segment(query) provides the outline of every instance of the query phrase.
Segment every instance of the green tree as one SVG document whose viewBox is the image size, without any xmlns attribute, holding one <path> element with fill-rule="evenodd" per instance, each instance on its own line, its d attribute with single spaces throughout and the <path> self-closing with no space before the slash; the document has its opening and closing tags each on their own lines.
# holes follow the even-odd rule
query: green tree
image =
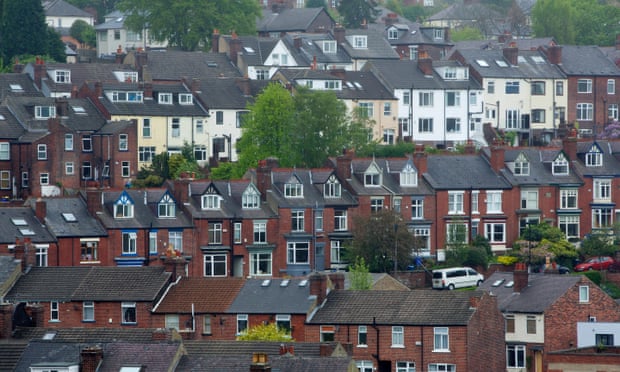
<svg viewBox="0 0 620 372">
<path fill-rule="evenodd" d="M 465 27 L 460 29 L 457 29 L 451 32 L 451 37 L 452 41 L 456 42 L 468 40 L 483 40 L 483 36 L 479 29 L 472 27 Z"/>
<path fill-rule="evenodd" d="M 260 16 L 260 10 L 259 3 L 254 0 L 177 0 L 173 1 L 167 0 L 119 0 L 118 9 L 127 13 L 126 25 L 134 31 L 141 31 L 148 23 L 152 38 L 159 41 L 168 41 L 170 46 L 189 51 L 208 47 L 210 43 L 210 38 L 214 29 L 219 29 L 229 32 L 235 31 L 239 34 L 254 34 L 256 27 L 256 18 Z"/>
<path fill-rule="evenodd" d="M 367 290 L 371 289 L 372 282 L 372 278 L 369 271 L 369 268 L 365 261 L 363 257 L 356 257 L 354 264 L 349 266 L 349 272 L 352 290 Z"/>
<path fill-rule="evenodd" d="M 105 15 L 115 10 L 116 3 L 120 0 L 65 0 L 69 3 L 81 9 L 86 10 L 94 9 L 96 12 L 98 24 L 99 23 L 103 22 Z"/>
<path fill-rule="evenodd" d="M 585 258 L 599 255 L 606 256 L 608 255 L 613 256 L 617 248 L 614 242 L 614 236 L 610 235 L 610 231 L 593 231 L 583 239 L 580 245 L 580 255 Z M 618 225 L 616 225 L 616 230 Z"/>
<path fill-rule="evenodd" d="M 12 61 L 14 57 L 27 54 L 34 55 L 41 55 L 48 54 L 50 33 L 47 25 L 45 21 L 44 11 L 40 0 L 3 0 L 2 18 L 0 20 L 0 44 L 3 57 L 5 61 Z"/>
<path fill-rule="evenodd" d="M 251 327 L 245 332 L 236 337 L 238 341 L 278 341 L 287 342 L 294 341 L 291 337 L 289 332 L 284 329 L 278 328 L 275 323 L 270 323 L 266 324 L 261 324 Z"/>
<path fill-rule="evenodd" d="M 524 260 L 536 264 L 540 264 L 545 262 L 547 258 L 568 266 L 572 266 L 572 262 L 578 255 L 575 246 L 566 239 L 565 235 L 559 228 L 543 222 L 535 225 L 529 225 L 524 229 L 521 242 L 516 242 L 515 246 L 520 247 L 520 254 Z"/>
<path fill-rule="evenodd" d="M 91 46 L 95 46 L 96 42 L 96 36 L 94 27 L 90 25 L 86 22 L 82 20 L 76 20 L 72 25 L 69 31 L 70 35 L 81 43 L 87 45 Z"/>
<path fill-rule="evenodd" d="M 375 21 L 380 12 L 376 7 L 378 5 L 376 0 L 341 0 L 337 9 L 340 15 L 343 19 L 344 26 L 348 28 L 359 28 L 364 22 L 371 23 Z"/>
<path fill-rule="evenodd" d="M 47 26 L 47 34 L 45 54 L 52 58 L 54 61 L 61 62 L 66 62 L 65 44 L 61 41 L 61 35 L 52 28 Z"/>
<path fill-rule="evenodd" d="M 538 0 L 534 6 L 531 13 L 533 30 L 536 37 L 553 37 L 561 44 L 574 44 L 576 35 L 575 22 L 575 13 L 574 9 L 571 5 L 571 0 Z"/>
</svg>

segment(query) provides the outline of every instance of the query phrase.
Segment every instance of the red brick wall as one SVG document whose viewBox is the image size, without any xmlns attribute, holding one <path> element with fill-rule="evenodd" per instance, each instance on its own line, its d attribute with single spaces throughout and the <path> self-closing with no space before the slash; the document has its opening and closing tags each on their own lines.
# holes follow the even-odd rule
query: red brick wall
<svg viewBox="0 0 620 372">
<path fill-rule="evenodd" d="M 142 328 L 153 328 L 150 312 L 152 305 L 147 302 L 136 302 L 136 315 L 137 323 L 134 325 L 129 325 L 121 324 L 121 302 L 95 302 L 94 308 L 95 318 L 95 322 L 86 322 L 82 321 L 83 315 L 83 304 L 80 300 L 75 302 L 63 302 L 59 303 L 59 321 L 50 321 L 50 302 L 40 302 L 43 309 L 43 319 L 44 323 L 43 327 L 58 328 L 68 328 L 77 327 L 96 328 L 100 327 L 117 328 L 129 328 L 133 327 Z"/>
<path fill-rule="evenodd" d="M 496 299 L 485 292 L 477 303 L 476 311 L 471 320 L 469 325 L 467 335 L 468 343 L 468 371 L 500 371 L 505 369 L 506 363 L 506 355 L 504 345 L 504 319 L 502 314 L 499 310 Z"/>
</svg>

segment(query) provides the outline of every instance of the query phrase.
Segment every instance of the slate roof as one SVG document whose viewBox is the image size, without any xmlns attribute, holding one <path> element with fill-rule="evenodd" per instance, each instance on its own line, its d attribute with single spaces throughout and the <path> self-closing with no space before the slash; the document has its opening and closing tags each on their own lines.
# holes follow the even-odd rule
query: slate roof
<svg viewBox="0 0 620 372">
<path fill-rule="evenodd" d="M 361 59 L 365 60 L 376 59 L 392 59 L 397 60 L 401 57 L 397 53 L 383 36 L 383 35 L 372 30 L 366 29 L 357 29 L 351 30 L 345 30 L 345 42 L 340 44 L 339 47 L 342 47 L 352 59 Z M 367 48 L 355 48 L 349 43 L 347 38 L 362 35 L 367 36 Z"/>
<path fill-rule="evenodd" d="M 4 97 L 9 96 L 27 96 L 40 97 L 44 95 L 41 92 L 37 90 L 33 82 L 29 77 L 28 74 L 22 73 L 2 73 L 0 76 L 0 100 L 4 100 Z"/>
<path fill-rule="evenodd" d="M 125 15 L 119 11 L 114 11 L 110 13 L 105 15 L 105 19 L 104 23 L 97 24 L 94 27 L 96 31 L 100 31 L 112 29 L 120 29 L 124 28 Z"/>
<path fill-rule="evenodd" d="M 41 199 L 46 205 L 46 215 L 43 221 L 50 231 L 56 238 L 73 237 L 98 237 L 107 236 L 107 232 L 94 216 L 89 213 L 83 199 L 79 197 L 66 197 L 61 198 L 47 198 Z M 32 198 L 26 202 L 32 209 L 36 211 L 36 200 Z M 75 217 L 75 221 L 68 221 L 62 214 L 69 213 Z"/>
<path fill-rule="evenodd" d="M 336 290 L 329 293 L 326 301 L 312 316 L 306 323 L 313 324 L 326 324 L 337 325 L 341 324 L 362 325 L 366 324 L 391 325 L 431 326 L 435 325 L 466 326 L 476 309 L 471 308 L 470 297 L 481 297 L 481 291 L 439 291 L 423 290 L 401 291 L 372 291 Z"/>
<path fill-rule="evenodd" d="M 181 80 L 181 78 L 206 80 L 218 77 L 242 77 L 241 73 L 232 63 L 225 53 L 203 52 L 163 51 L 152 51 L 147 53 L 147 69 L 153 81 L 162 80 L 169 80 L 176 81 Z"/>
<path fill-rule="evenodd" d="M 16 238 L 22 240 L 29 237 L 33 243 L 53 243 L 55 239 L 46 228 L 43 224 L 43 221 L 39 221 L 36 217 L 34 211 L 28 207 L 2 207 L 0 210 L 0 221 L 4 221 L 0 225 L 0 243 L 5 244 L 15 244 Z M 25 224 L 21 225 L 21 220 L 25 221 Z"/>
<path fill-rule="evenodd" d="M 17 278 L 16 273 L 21 271 L 21 265 L 19 261 L 15 259 L 12 255 L 0 255 L 0 299 L 2 299 L 4 292 L 9 290 L 12 285 L 14 280 Z"/>
<path fill-rule="evenodd" d="M 166 286 L 171 273 L 164 272 L 164 267 L 33 267 L 29 272 L 21 277 L 7 295 L 5 300 L 13 302 L 70 301 L 81 301 L 85 300 L 98 301 L 121 301 L 125 300 L 140 301 L 154 301 Z"/>
<path fill-rule="evenodd" d="M 184 343 L 188 355 L 235 355 L 239 356 L 244 355 L 251 357 L 254 352 L 266 353 L 269 358 L 279 355 L 282 342 L 262 341 L 227 341 L 221 340 L 215 341 L 193 340 L 185 340 Z M 295 354 L 304 357 L 320 357 L 320 345 L 325 343 L 297 342 L 292 343 L 287 343 L 287 345 L 293 345 L 295 350 Z"/>
<path fill-rule="evenodd" d="M 517 186 L 552 185 L 573 185 L 577 186 L 584 183 L 571 168 L 568 175 L 553 175 L 551 167 L 553 160 L 560 154 L 561 150 L 552 148 L 538 148 L 533 147 L 529 148 L 507 148 L 504 155 L 505 163 L 513 163 L 521 153 L 528 159 L 530 168 L 529 175 L 514 175 L 508 167 L 503 168 L 501 173 L 512 185 Z M 482 150 L 488 154 L 488 147 Z"/>
<path fill-rule="evenodd" d="M 32 340 L 43 340 L 44 336 L 53 335 L 53 340 L 59 342 L 84 343 L 102 343 L 122 341 L 140 343 L 152 341 L 155 329 L 147 328 L 106 328 L 100 327 L 94 328 L 88 327 L 82 328 L 78 327 L 70 328 L 54 328 L 32 327 L 20 327 L 15 330 L 13 338 L 19 341 Z"/>
<path fill-rule="evenodd" d="M 129 189 L 120 191 L 107 191 L 103 193 L 103 205 L 101 211 L 96 215 L 104 227 L 108 229 L 133 228 L 138 229 L 143 228 L 162 229 L 160 228 L 177 229 L 189 228 L 193 226 L 190 216 L 188 215 L 177 205 L 175 209 L 176 214 L 174 218 L 158 218 L 157 204 L 168 190 L 162 189 L 150 189 L 142 190 Z M 113 213 L 113 204 L 125 193 L 133 202 L 133 218 L 114 218 Z"/>
<path fill-rule="evenodd" d="M 565 74 L 570 75 L 605 76 L 620 77 L 620 70 L 616 64 L 611 60 L 596 46 L 584 46 L 562 45 L 562 63 L 560 67 Z"/>
<path fill-rule="evenodd" d="M 442 154 L 440 155 L 428 155 L 428 168 L 426 173 L 424 173 L 424 179 L 436 190 L 442 190 L 489 189 L 507 189 L 511 188 L 510 184 L 502 177 L 493 171 L 489 164 L 480 155 L 450 155 Z"/>
<path fill-rule="evenodd" d="M 620 144 L 616 141 L 596 140 L 598 141 L 577 141 L 577 161 L 572 162 L 573 165 L 578 174 L 587 177 L 605 176 L 610 177 L 620 177 L 620 159 L 616 156 L 620 155 Z M 602 165 L 600 166 L 586 166 L 585 159 L 586 153 L 591 149 L 594 144 L 602 151 L 603 156 Z"/>
<path fill-rule="evenodd" d="M 316 56 L 317 65 L 331 65 L 335 64 L 340 65 L 348 65 L 352 63 L 350 56 L 341 47 L 337 47 L 336 53 L 324 53 L 322 48 L 319 44 L 320 41 L 330 40 L 334 40 L 333 35 L 328 33 L 287 33 L 282 39 L 295 59 L 299 66 L 311 66 Z M 300 45 L 299 49 L 295 47 L 295 38 L 300 38 Z"/>
<path fill-rule="evenodd" d="M 541 51 L 518 51 L 519 59 L 518 64 L 513 66 L 505 59 L 502 50 L 486 50 L 464 49 L 458 49 L 458 52 L 465 58 L 466 62 L 480 74 L 484 78 L 509 78 L 526 79 L 530 78 L 553 79 L 562 79 L 566 77 L 557 65 L 550 64 Z M 532 57 L 542 57 L 543 63 L 536 63 Z M 485 61 L 488 66 L 482 66 L 476 61 Z M 507 66 L 501 66 L 495 61 L 503 61 Z"/>
<path fill-rule="evenodd" d="M 327 14 L 324 8 L 287 8 L 278 13 L 274 13 L 269 9 L 264 9 L 262 18 L 257 20 L 256 29 L 259 33 L 272 32 L 312 31 L 309 29 L 316 18 L 323 12 Z M 332 18 L 332 23 L 336 23 L 335 22 Z"/>
<path fill-rule="evenodd" d="M 63 0 L 45 0 L 42 5 L 46 16 L 51 17 L 80 17 L 93 18 L 93 15 L 74 6 L 70 4 Z"/>
<path fill-rule="evenodd" d="M 542 314 L 571 288 L 581 281 L 581 276 L 549 274 L 529 274 L 528 286 L 519 293 L 515 293 L 513 287 L 506 287 L 506 284 L 513 281 L 513 272 L 495 272 L 486 280 L 481 285 L 478 289 L 488 291 L 493 295 L 497 296 L 498 306 L 501 312 L 520 313 L 533 313 Z"/>
<path fill-rule="evenodd" d="M 242 110 L 247 108 L 248 104 L 254 101 L 254 96 L 258 94 L 270 82 L 266 80 L 249 80 L 248 82 L 252 91 L 250 96 L 246 96 L 243 91 L 239 88 L 236 78 L 216 78 L 201 82 L 200 92 L 197 94 L 199 98 L 206 106 L 208 110 L 227 109 Z"/>
<path fill-rule="evenodd" d="M 238 294 L 244 283 L 244 279 L 240 278 L 193 278 L 183 277 L 179 282 L 171 286 L 161 301 L 153 309 L 153 313 L 160 313 L 191 314 L 193 305 L 195 313 L 224 313 Z"/>
<path fill-rule="evenodd" d="M 115 372 L 120 371 L 123 366 L 141 366 L 146 371 L 167 371 L 176 370 L 175 367 L 183 347 L 181 343 L 177 342 L 155 343 L 144 343 L 140 344 L 136 343 L 114 342 L 104 346 L 104 355 L 101 366 L 96 370 L 99 372 Z"/>
<path fill-rule="evenodd" d="M 85 83 L 98 81 L 103 82 L 113 82 L 120 83 L 114 72 L 137 72 L 132 66 L 125 64 L 95 63 L 79 63 L 75 64 L 63 63 L 46 63 L 47 74 L 43 77 L 42 82 L 50 92 L 61 92 L 70 93 L 73 86 L 80 87 Z M 57 70 L 70 70 L 70 83 L 56 83 L 52 74 Z M 32 71 L 32 67 L 29 63 L 28 70 Z"/>
<path fill-rule="evenodd" d="M 66 343 L 39 341 L 33 341 L 28 344 L 16 366 L 15 371 L 30 371 L 32 366 L 48 367 L 59 366 L 65 367 L 72 366 L 79 366 L 80 360 L 80 352 L 86 345 L 75 343 Z"/>
<path fill-rule="evenodd" d="M 306 314 L 314 303 L 316 298 L 310 296 L 309 281 L 298 279 L 277 279 L 248 279 L 244 284 L 235 299 L 227 310 L 228 313 L 261 314 Z"/>
<path fill-rule="evenodd" d="M 325 371 L 336 372 L 345 372 L 352 371 L 350 367 L 354 368 L 355 364 L 350 357 L 302 357 L 295 355 L 280 355 L 268 358 L 272 372 L 282 372 L 286 371 L 305 372 Z M 176 370 L 180 372 L 187 371 L 231 372 L 247 372 L 252 361 L 252 353 L 249 354 L 242 356 L 216 355 L 184 356 L 182 361 Z"/>
<path fill-rule="evenodd" d="M 16 366 L 20 359 L 23 352 L 29 344 L 22 342 L 17 343 L 15 342 L 8 342 L 0 341 L 0 371 L 17 371 Z"/>
<path fill-rule="evenodd" d="M 16 140 L 26 133 L 26 129 L 19 123 L 15 117 L 10 111 L 8 107 L 4 106 L 0 106 L 0 138 L 5 139 L 12 140 Z"/>
<path fill-rule="evenodd" d="M 263 65 L 267 58 L 278 43 L 280 39 L 268 37 L 249 36 L 249 35 L 244 36 L 222 35 L 221 38 L 225 40 L 230 45 L 232 39 L 235 37 L 241 42 L 241 47 L 239 54 L 247 66 L 259 66 Z"/>
</svg>

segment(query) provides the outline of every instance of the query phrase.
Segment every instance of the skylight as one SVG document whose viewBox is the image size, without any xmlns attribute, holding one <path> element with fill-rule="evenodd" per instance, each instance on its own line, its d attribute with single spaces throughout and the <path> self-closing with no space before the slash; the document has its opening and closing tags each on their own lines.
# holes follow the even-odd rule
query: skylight
<svg viewBox="0 0 620 372">
<path fill-rule="evenodd" d="M 503 283 L 505 279 L 498 279 L 500 280 L 496 280 L 492 285 L 493 287 L 497 287 L 499 286 Z"/>
<path fill-rule="evenodd" d="M 9 86 L 11 90 L 11 91 L 16 92 L 23 92 L 23 89 L 21 85 L 19 84 L 10 84 Z"/>
<path fill-rule="evenodd" d="M 477 62 L 477 64 L 482 67 L 489 67 L 489 65 L 485 60 L 479 59 L 475 61 Z"/>
<path fill-rule="evenodd" d="M 84 108 L 81 106 L 72 106 L 72 107 L 74 111 L 74 112 L 79 113 L 84 113 L 86 112 Z"/>
<path fill-rule="evenodd" d="M 287 287 L 290 281 L 291 280 L 286 279 L 284 280 L 280 283 L 281 288 L 282 287 Z"/>
<path fill-rule="evenodd" d="M 299 284 L 299 287 L 305 287 L 307 285 L 308 281 L 309 280 L 304 280 L 306 279 L 302 280 Z"/>
<path fill-rule="evenodd" d="M 508 65 L 505 61 L 501 60 L 495 60 L 496 64 L 500 67 L 508 67 Z"/>
<path fill-rule="evenodd" d="M 255 50 L 253 48 L 246 46 L 242 48 L 244 49 L 244 51 L 249 54 L 254 54 L 255 52 Z"/>
<path fill-rule="evenodd" d="M 65 221 L 68 222 L 77 222 L 77 219 L 73 213 L 62 213 L 62 215 Z"/>
<path fill-rule="evenodd" d="M 542 64 L 545 63 L 544 59 L 540 56 L 532 56 L 531 58 L 534 62 L 538 64 Z"/>
<path fill-rule="evenodd" d="M 23 236 L 30 236 L 35 235 L 34 231 L 32 229 L 28 228 L 19 228 L 20 232 Z"/>
<path fill-rule="evenodd" d="M 26 226 L 28 225 L 25 219 L 20 217 L 14 217 L 16 218 L 11 218 L 12 223 L 16 226 Z"/>
<path fill-rule="evenodd" d="M 514 286 L 514 281 L 512 281 L 508 282 L 505 286 L 506 288 L 510 288 Z"/>
<path fill-rule="evenodd" d="M 51 340 L 55 338 L 56 332 L 48 332 L 44 334 L 42 338 L 44 340 Z"/>
<path fill-rule="evenodd" d="M 272 280 L 268 279 L 265 279 L 261 284 L 262 287 L 266 287 L 270 285 L 270 281 Z"/>
</svg>

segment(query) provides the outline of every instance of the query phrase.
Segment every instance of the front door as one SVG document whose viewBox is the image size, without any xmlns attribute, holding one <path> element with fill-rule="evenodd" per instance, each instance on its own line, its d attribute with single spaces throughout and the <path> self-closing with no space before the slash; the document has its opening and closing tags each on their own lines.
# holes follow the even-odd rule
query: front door
<svg viewBox="0 0 620 372">
<path fill-rule="evenodd" d="M 316 243 L 315 248 L 315 271 L 321 271 L 325 270 L 325 256 L 324 252 L 325 248 L 325 243 Z"/>
</svg>

